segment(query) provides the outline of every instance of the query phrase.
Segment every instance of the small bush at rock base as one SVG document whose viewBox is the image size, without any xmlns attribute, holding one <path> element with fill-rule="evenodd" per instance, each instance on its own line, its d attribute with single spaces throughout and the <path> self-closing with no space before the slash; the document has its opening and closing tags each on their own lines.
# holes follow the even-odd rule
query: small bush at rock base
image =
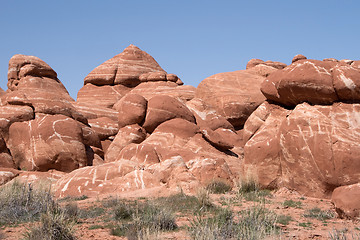
<svg viewBox="0 0 360 240">
<path fill-rule="evenodd" d="M 231 186 L 223 181 L 219 180 L 213 180 L 213 181 L 209 183 L 206 187 L 206 188 L 210 193 L 219 194 L 223 194 L 229 192 L 232 188 Z"/>
</svg>

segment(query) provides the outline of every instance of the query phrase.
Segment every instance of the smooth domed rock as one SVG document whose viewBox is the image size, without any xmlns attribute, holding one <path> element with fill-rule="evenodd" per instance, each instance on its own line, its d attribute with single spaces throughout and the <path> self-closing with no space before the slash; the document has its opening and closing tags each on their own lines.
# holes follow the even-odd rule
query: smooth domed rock
<svg viewBox="0 0 360 240">
<path fill-rule="evenodd" d="M 261 85 L 261 90 L 267 99 L 287 106 L 294 106 L 303 102 L 306 102 L 314 104 L 330 104 L 338 100 L 333 84 L 331 69 L 337 64 L 333 62 L 326 62 L 315 60 L 299 60 L 285 68 L 269 75 Z"/>
<path fill-rule="evenodd" d="M 117 102 L 115 107 L 118 112 L 119 112 L 118 116 L 118 120 L 119 128 L 126 127 L 124 126 L 135 124 L 140 124 L 140 126 L 145 118 L 147 107 L 147 101 L 143 96 L 136 94 L 131 94 L 131 93 L 124 96 L 118 103 Z"/>
<path fill-rule="evenodd" d="M 260 59 L 253 59 L 249 60 L 246 66 L 246 69 L 249 69 L 255 67 L 256 65 L 264 63 L 264 61 Z"/>
<path fill-rule="evenodd" d="M 248 71 L 261 76 L 266 77 L 270 75 L 272 73 L 278 70 L 277 68 L 263 64 L 259 64 L 248 70 Z"/>
<path fill-rule="evenodd" d="M 197 87 L 195 96 L 201 99 L 208 104 L 216 109 L 217 113 L 224 117 L 236 128 L 242 127 L 248 117 L 265 99 L 263 95 L 260 91 L 260 86 L 265 78 L 249 71 L 240 70 L 242 71 L 229 72 L 216 74 L 203 80 Z"/>
<path fill-rule="evenodd" d="M 297 61 L 306 59 L 308 58 L 301 54 L 297 54 L 299 55 L 294 56 L 292 60 L 292 64 L 293 63 Z"/>
<path fill-rule="evenodd" d="M 164 95 L 160 95 L 152 98 L 148 101 L 148 106 L 144 124 L 143 125 L 147 132 L 153 132 L 157 126 L 166 121 L 172 119 L 177 118 L 181 118 L 191 122 L 195 123 L 195 117 L 191 112 L 184 104 L 172 97 Z"/>
<path fill-rule="evenodd" d="M 9 140 L 5 141 L 10 151 L 16 166 L 27 171 L 46 171 L 50 169 L 55 169 L 66 172 L 69 172 L 77 168 L 86 166 L 87 160 L 85 149 L 83 142 L 82 130 L 79 124 L 73 119 L 60 115 L 47 115 L 25 122 L 16 122 L 11 125 L 9 129 Z"/>
<path fill-rule="evenodd" d="M 336 62 L 340 62 L 336 59 L 334 58 L 326 58 L 322 60 L 325 61 Z"/>
<path fill-rule="evenodd" d="M 108 60 L 93 70 L 85 77 L 84 82 L 85 84 L 90 83 L 97 85 L 114 85 L 121 84 L 121 85 L 133 87 L 139 84 L 140 82 L 139 78 L 141 74 L 152 72 L 162 72 L 166 73 L 159 65 L 151 56 L 134 45 L 129 45 L 123 52 Z"/>
<path fill-rule="evenodd" d="M 346 218 L 356 220 L 360 215 L 360 183 L 359 183 L 351 185 L 338 187 L 333 191 L 331 199 L 332 202 L 335 206 L 336 211 L 338 214 L 340 218 Z"/>
<path fill-rule="evenodd" d="M 9 62 L 8 79 L 8 87 L 10 91 L 22 90 L 25 91 L 31 91 L 34 89 L 39 89 L 46 90 L 59 97 L 68 101 L 74 101 L 69 95 L 66 89 L 57 77 L 56 72 L 47 64 L 39 58 L 34 56 L 30 56 L 17 54 L 12 57 Z"/>
</svg>

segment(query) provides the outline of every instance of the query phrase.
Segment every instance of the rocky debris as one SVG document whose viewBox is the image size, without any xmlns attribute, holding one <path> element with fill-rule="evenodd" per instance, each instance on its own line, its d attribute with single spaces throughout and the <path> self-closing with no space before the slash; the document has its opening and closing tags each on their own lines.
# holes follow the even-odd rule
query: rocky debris
<svg viewBox="0 0 360 240">
<path fill-rule="evenodd" d="M 128 94 L 119 101 L 115 106 L 117 111 L 119 112 L 118 119 L 119 128 L 121 128 L 125 126 L 134 124 L 138 124 L 142 125 L 143 122 L 145 118 L 147 107 L 147 101 L 143 96 L 136 94 L 130 94 L 132 93 Z"/>
<path fill-rule="evenodd" d="M 292 63 L 297 62 L 295 61 L 304 60 L 308 58 L 304 56 L 305 55 L 299 54 L 295 56 L 294 56 L 292 60 Z"/>
<path fill-rule="evenodd" d="M 360 216 L 360 183 L 355 184 L 346 186 L 342 186 L 335 189 L 332 194 L 331 200 L 335 206 L 336 211 L 338 214 L 340 218 L 347 218 L 355 220 Z"/>
<path fill-rule="evenodd" d="M 57 169 L 65 172 L 69 172 L 77 168 L 87 166 L 87 159 L 83 139 L 81 126 L 74 120 L 62 115 L 46 115 L 37 117 L 33 120 L 25 122 L 17 122 L 11 125 L 9 129 L 9 139 L 6 143 L 9 148 L 15 164 L 18 168 L 29 171 L 46 171 L 50 169 Z"/>
<path fill-rule="evenodd" d="M 216 112 L 224 117 L 236 128 L 242 128 L 246 120 L 249 116 L 265 99 L 259 90 L 261 84 L 265 78 L 248 71 L 241 70 L 239 71 L 216 74 L 203 80 L 197 87 L 195 97 L 201 99 L 216 110 Z"/>
<path fill-rule="evenodd" d="M 96 85 L 115 85 L 120 84 L 125 86 L 134 87 L 140 83 L 140 75 L 147 73 L 158 72 L 157 74 L 159 77 L 161 71 L 162 74 L 167 74 L 151 56 L 134 45 L 129 45 L 123 52 L 108 60 L 93 70 L 85 77 L 84 82 L 85 85 L 89 83 Z"/>
<path fill-rule="evenodd" d="M 143 126 L 147 132 L 153 132 L 157 126 L 166 121 L 172 119 L 177 118 L 181 118 L 191 122 L 195 123 L 195 118 L 191 111 L 182 103 L 174 98 L 166 95 L 160 95 L 152 98 L 148 101 L 148 106 L 145 119 Z"/>
<path fill-rule="evenodd" d="M 267 99 L 282 105 L 293 107 L 303 102 L 307 102 L 313 104 L 331 104 L 338 101 L 359 101 L 358 84 L 359 86 L 359 76 L 360 72 L 357 68 L 335 61 L 324 61 L 303 59 L 305 60 L 299 60 L 285 68 L 275 72 L 268 76 L 261 86 L 261 90 Z"/>
</svg>

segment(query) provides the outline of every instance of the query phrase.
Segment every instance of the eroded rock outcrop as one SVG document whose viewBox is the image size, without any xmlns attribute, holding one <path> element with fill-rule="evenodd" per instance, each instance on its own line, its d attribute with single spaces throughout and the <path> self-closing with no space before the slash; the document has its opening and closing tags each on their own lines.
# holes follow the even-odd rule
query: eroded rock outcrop
<svg viewBox="0 0 360 240">
<path fill-rule="evenodd" d="M 1 95 L 0 118 L 0 129 L 2 138 L 1 149 L 1 167 L 11 167 L 26 170 L 46 171 L 52 169 L 68 172 L 80 167 L 86 166 L 88 162 L 86 151 L 87 146 L 84 142 L 86 138 L 82 130 L 82 125 L 87 125 L 87 120 L 74 106 L 75 101 L 70 97 L 67 91 L 58 78 L 56 73 L 50 66 L 40 59 L 34 56 L 16 55 L 9 60 L 8 83 L 8 91 Z"/>
<path fill-rule="evenodd" d="M 360 133 L 360 105 L 356 103 L 359 88 L 357 75 L 359 72 L 348 64 L 332 60 L 321 61 L 305 59 L 301 57 L 285 68 L 272 73 L 262 84 L 262 90 L 269 102 L 264 103 L 254 111 L 245 124 L 243 133 L 244 145 L 244 167 L 258 177 L 262 186 L 272 188 L 283 186 L 297 191 L 308 196 L 329 198 L 333 190 L 337 187 L 356 183 L 360 181 L 359 149 Z"/>
<path fill-rule="evenodd" d="M 201 99 L 215 109 L 217 113 L 224 117 L 236 128 L 241 128 L 249 116 L 265 99 L 259 89 L 261 84 L 265 78 L 247 70 L 241 70 L 239 71 L 216 74 L 205 79 L 197 86 L 195 97 Z"/>
</svg>

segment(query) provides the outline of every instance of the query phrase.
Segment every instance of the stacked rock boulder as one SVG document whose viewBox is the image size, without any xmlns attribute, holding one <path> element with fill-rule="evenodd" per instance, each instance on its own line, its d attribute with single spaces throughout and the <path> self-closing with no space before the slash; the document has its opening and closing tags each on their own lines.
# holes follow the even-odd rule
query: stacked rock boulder
<svg viewBox="0 0 360 240">
<path fill-rule="evenodd" d="M 360 107 L 358 103 L 360 99 L 360 69 L 352 65 L 353 61 L 341 61 L 325 59 L 324 61 L 306 59 L 304 56 L 295 56 L 292 64 L 269 75 L 262 84 L 261 89 L 267 100 L 254 111 L 246 122 L 243 130 L 245 169 L 254 173 L 258 178 L 263 187 L 275 188 L 283 186 L 297 191 L 307 196 L 326 198 L 330 197 L 334 189 L 340 186 L 354 184 L 360 182 L 360 145 Z"/>
<path fill-rule="evenodd" d="M 45 172 L 51 169 L 67 172 L 88 165 L 92 160 L 87 152 L 90 147 L 83 130 L 87 125 L 87 120 L 73 105 L 74 101 L 57 77 L 56 72 L 42 60 L 34 56 L 16 55 L 9 60 L 8 83 L 8 91 L 1 92 L 0 101 L 0 144 L 1 149 L 0 158 L 1 176 L 8 176 L 2 180 L 2 184 L 25 171 L 41 171 Z"/>
<path fill-rule="evenodd" d="M 240 167 L 241 158 L 232 150 L 241 145 L 241 138 L 236 132 L 234 126 L 225 118 L 216 112 L 215 108 L 198 98 L 194 98 L 196 88 L 184 85 L 177 75 L 166 73 L 151 56 L 133 45 L 129 45 L 123 52 L 95 68 L 84 80 L 84 86 L 78 93 L 77 105 L 79 110 L 88 117 L 89 124 L 100 136 L 104 153 L 105 164 L 76 170 L 60 179 L 55 185 L 56 195 L 60 197 L 69 195 L 126 194 L 130 192 L 140 192 L 145 195 L 150 192 L 167 194 L 181 190 L 187 192 L 194 192 L 199 185 L 203 185 L 215 179 L 221 179 L 231 184 Z M 106 116 L 101 114 L 97 109 L 108 109 L 117 113 L 116 121 L 112 118 L 118 128 L 111 134 L 106 135 L 100 128 L 101 123 L 104 129 L 109 130 L 110 125 L 105 120 Z M 84 111 L 91 112 L 97 112 L 97 114 L 88 114 Z M 109 91 L 118 93 L 110 95 Z M 107 100 L 102 102 L 103 98 Z"/>
</svg>

